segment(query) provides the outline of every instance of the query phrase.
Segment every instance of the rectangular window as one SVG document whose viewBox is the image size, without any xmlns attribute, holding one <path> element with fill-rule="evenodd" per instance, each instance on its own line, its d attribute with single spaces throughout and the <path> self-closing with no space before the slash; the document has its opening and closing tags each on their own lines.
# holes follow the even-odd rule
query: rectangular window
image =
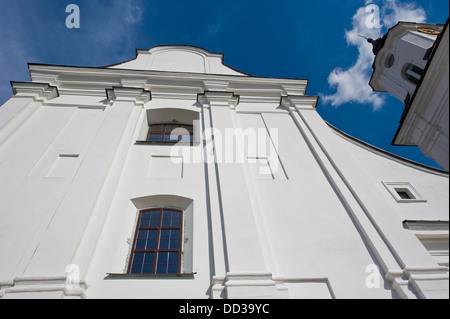
<svg viewBox="0 0 450 319">
<path fill-rule="evenodd" d="M 159 208 L 140 211 L 129 267 L 128 273 L 133 274 L 178 274 L 181 270 L 182 225 L 183 217 L 183 212 L 175 209 Z"/>
<path fill-rule="evenodd" d="M 193 143 L 193 125 L 180 124 L 175 122 L 171 123 L 167 123 L 153 124 L 149 126 L 147 137 L 147 142 L 160 143 L 165 143 L 174 144 L 179 142 L 188 143 Z"/>
</svg>

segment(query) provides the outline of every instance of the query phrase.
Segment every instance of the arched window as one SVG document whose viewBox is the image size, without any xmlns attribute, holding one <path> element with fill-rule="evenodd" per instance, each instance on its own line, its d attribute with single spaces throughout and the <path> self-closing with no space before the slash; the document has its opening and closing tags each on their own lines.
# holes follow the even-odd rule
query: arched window
<svg viewBox="0 0 450 319">
<path fill-rule="evenodd" d="M 176 143 L 180 142 L 193 143 L 193 125 L 186 124 L 182 124 L 177 122 L 162 122 L 164 123 L 150 124 L 146 140 L 147 142 L 164 143 Z"/>
<path fill-rule="evenodd" d="M 170 208 L 153 208 L 140 211 L 133 244 L 133 248 L 128 269 L 128 273 L 133 274 L 179 274 L 181 270 L 182 240 L 183 211 Z"/>
<path fill-rule="evenodd" d="M 412 64 L 408 64 L 406 68 L 405 67 L 404 75 L 408 81 L 409 81 L 417 85 L 419 84 L 422 76 L 423 76 L 424 72 L 424 70 Z"/>
</svg>

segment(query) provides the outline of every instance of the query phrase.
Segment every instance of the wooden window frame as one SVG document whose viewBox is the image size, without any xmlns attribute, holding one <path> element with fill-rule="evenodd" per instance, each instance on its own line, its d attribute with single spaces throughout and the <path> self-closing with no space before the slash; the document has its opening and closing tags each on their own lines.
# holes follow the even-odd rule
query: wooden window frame
<svg viewBox="0 0 450 319">
<path fill-rule="evenodd" d="M 129 274 L 156 275 L 176 275 L 181 274 L 181 261 L 183 237 L 183 210 L 166 207 L 160 207 L 156 208 L 150 208 L 139 211 L 139 215 L 136 227 L 127 273 Z M 158 273 L 157 271 L 159 252 L 178 252 L 177 273 Z M 146 273 L 132 273 L 132 269 L 134 258 L 136 253 L 154 253 L 153 267 L 152 272 Z M 157 230 L 155 249 L 136 249 L 139 230 Z M 161 230 L 170 230 L 172 229 L 179 230 L 179 239 L 178 248 L 160 248 Z M 159 219 L 158 226 L 154 226 L 142 227 L 140 226 L 143 213 L 150 211 L 159 211 Z M 179 226 L 163 226 L 162 223 L 164 210 L 175 211 L 180 213 L 180 221 Z"/>
<path fill-rule="evenodd" d="M 146 138 L 146 142 L 150 143 L 175 144 L 181 141 L 183 135 L 179 135 L 177 140 L 170 140 L 166 141 L 165 136 L 167 135 L 166 128 L 168 126 L 177 126 L 174 128 L 184 128 L 190 131 L 189 138 L 189 143 L 193 144 L 193 129 L 194 129 L 193 125 L 180 123 L 176 122 L 164 122 L 160 123 L 156 123 L 150 124 L 148 129 Z M 149 138 L 151 134 L 156 135 L 161 135 L 161 140 L 155 141 L 149 141 Z M 163 127 L 162 131 L 152 131 L 152 127 L 156 127 L 154 126 L 163 126 Z"/>
</svg>

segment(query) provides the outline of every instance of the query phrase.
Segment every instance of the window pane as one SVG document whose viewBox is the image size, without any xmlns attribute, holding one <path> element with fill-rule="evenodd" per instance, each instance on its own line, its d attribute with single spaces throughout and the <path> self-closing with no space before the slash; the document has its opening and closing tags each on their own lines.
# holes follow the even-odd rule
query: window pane
<svg viewBox="0 0 450 319">
<path fill-rule="evenodd" d="M 169 257 L 169 263 L 174 263 L 178 264 L 178 252 L 170 252 Z"/>
<path fill-rule="evenodd" d="M 153 273 L 154 258 L 155 254 L 153 253 L 136 253 L 134 254 L 133 263 L 131 269 L 131 273 L 134 274 L 144 274 Z"/>
<path fill-rule="evenodd" d="M 159 209 L 157 210 L 151 210 L 142 212 L 141 219 L 139 226 L 140 228 L 147 227 L 158 227 L 159 225 L 160 211 Z"/>
<path fill-rule="evenodd" d="M 158 255 L 158 260 L 156 272 L 158 274 L 173 274 L 178 273 L 178 261 L 179 253 L 177 252 L 160 252 Z"/>
<path fill-rule="evenodd" d="M 179 235 L 180 231 L 176 229 L 172 230 L 171 231 L 171 236 L 169 242 L 169 248 L 172 249 L 178 249 L 180 244 L 180 239 Z"/>
<path fill-rule="evenodd" d="M 146 254 L 142 253 L 136 253 L 134 254 L 133 263 L 131 269 L 131 273 L 134 274 L 138 274 L 142 272 L 142 268 L 144 256 Z"/>
<path fill-rule="evenodd" d="M 159 209 L 157 210 L 150 211 L 152 212 L 150 219 L 149 227 L 157 227 L 159 226 L 160 216 L 160 211 Z"/>
<path fill-rule="evenodd" d="M 135 249 L 139 250 L 144 249 L 145 249 L 146 244 L 147 240 L 148 232 L 147 230 L 139 230 L 138 233 L 136 242 L 136 246 Z"/>
<path fill-rule="evenodd" d="M 163 141 L 163 135 L 161 134 L 156 134 L 150 133 L 147 139 L 147 141 L 152 142 L 159 142 Z"/>
<path fill-rule="evenodd" d="M 167 274 L 177 274 L 178 272 L 178 264 L 168 264 L 167 270 Z"/>
<path fill-rule="evenodd" d="M 159 249 L 178 249 L 179 247 L 179 238 L 180 240 L 179 233 L 180 231 L 177 229 L 162 229 L 161 232 L 159 247 Z"/>
<path fill-rule="evenodd" d="M 149 230 L 148 233 L 148 235 L 146 249 L 149 250 L 156 249 L 157 235 L 158 231 L 156 230 Z"/>
<path fill-rule="evenodd" d="M 153 253 L 145 253 L 144 264 L 143 262 L 142 273 L 144 274 L 148 274 L 153 273 L 154 259 L 155 254 Z"/>
<path fill-rule="evenodd" d="M 169 133 L 167 133 L 164 137 L 164 142 L 177 142 L 178 140 L 178 135 L 172 135 Z"/>
<path fill-rule="evenodd" d="M 141 274 L 142 270 L 142 264 L 133 264 L 130 272 L 132 274 Z"/>
<path fill-rule="evenodd" d="M 397 191 L 397 192 L 399 195 L 401 199 L 411 199 L 411 198 L 407 192 L 403 191 Z"/>
<path fill-rule="evenodd" d="M 164 131 L 164 125 L 160 125 L 156 124 L 158 125 L 151 125 L 149 129 L 149 132 L 152 133 L 163 133 Z"/>
<path fill-rule="evenodd" d="M 170 249 L 178 249 L 179 247 L 179 239 L 171 239 L 170 242 Z"/>
<path fill-rule="evenodd" d="M 139 227 L 148 227 L 149 225 L 150 218 L 151 216 L 151 212 L 149 211 L 144 211 L 146 212 L 142 212 L 140 222 Z"/>
<path fill-rule="evenodd" d="M 169 249 L 170 235 L 170 231 L 172 230 L 161 230 L 161 234 L 160 238 L 159 249 Z"/>
<path fill-rule="evenodd" d="M 142 212 L 141 219 L 139 226 L 140 228 L 147 227 L 158 227 L 159 225 L 160 210 L 156 210 L 151 210 Z"/>
<path fill-rule="evenodd" d="M 181 215 L 179 211 L 167 210 L 166 208 L 163 212 L 162 226 L 165 227 L 175 227 L 180 226 L 180 217 Z"/>
<path fill-rule="evenodd" d="M 166 252 L 159 252 L 158 257 L 156 273 L 159 274 L 166 274 L 167 272 L 168 254 L 170 253 Z"/>
<path fill-rule="evenodd" d="M 177 252 L 170 252 L 169 255 L 167 270 L 167 273 L 170 274 L 178 273 L 178 267 L 179 253 Z"/>
<path fill-rule="evenodd" d="M 142 264 L 143 262 L 144 257 L 145 253 L 135 253 L 134 255 L 133 264 Z"/>
</svg>

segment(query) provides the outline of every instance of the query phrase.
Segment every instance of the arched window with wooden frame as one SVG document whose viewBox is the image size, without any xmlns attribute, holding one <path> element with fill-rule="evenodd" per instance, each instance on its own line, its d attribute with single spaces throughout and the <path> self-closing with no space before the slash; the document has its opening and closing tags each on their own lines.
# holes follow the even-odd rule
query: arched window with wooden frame
<svg viewBox="0 0 450 319">
<path fill-rule="evenodd" d="M 133 274 L 179 274 L 181 270 L 182 240 L 183 211 L 177 209 L 167 208 L 153 208 L 140 211 L 133 244 L 133 248 L 128 269 L 128 273 Z"/>
</svg>

